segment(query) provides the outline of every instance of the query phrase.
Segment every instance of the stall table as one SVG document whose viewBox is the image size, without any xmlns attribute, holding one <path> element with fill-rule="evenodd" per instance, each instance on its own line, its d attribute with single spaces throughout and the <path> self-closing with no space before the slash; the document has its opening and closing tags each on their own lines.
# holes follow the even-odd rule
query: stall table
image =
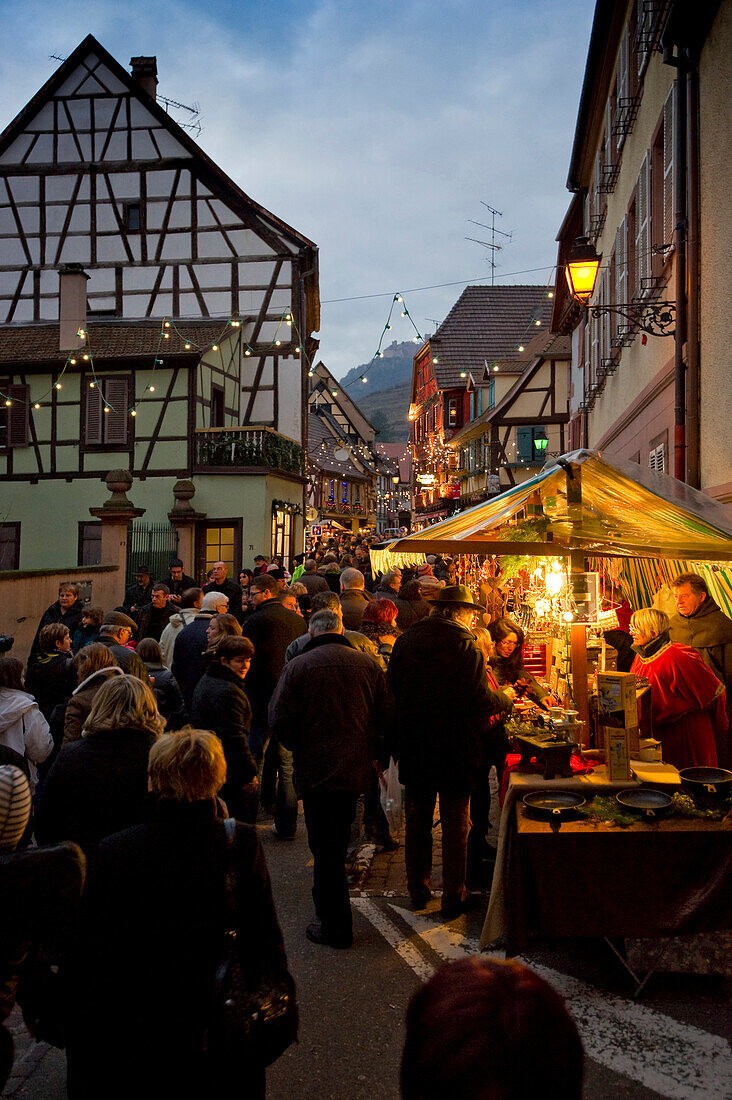
<svg viewBox="0 0 732 1100">
<path fill-rule="evenodd" d="M 587 798 L 632 787 L 634 783 L 610 783 L 605 767 L 597 767 L 591 774 L 563 780 L 544 781 L 540 776 L 512 774 L 502 814 L 494 883 L 481 941 L 483 947 L 505 935 L 508 954 L 525 948 L 532 933 L 557 937 L 604 937 L 609 940 L 627 937 L 665 937 L 677 934 L 715 931 L 732 928 L 732 824 L 703 818 L 669 818 L 650 823 L 639 821 L 625 828 L 589 820 L 564 821 L 558 833 L 548 823 L 528 816 L 521 800 L 530 790 L 564 789 L 577 791 Z"/>
</svg>

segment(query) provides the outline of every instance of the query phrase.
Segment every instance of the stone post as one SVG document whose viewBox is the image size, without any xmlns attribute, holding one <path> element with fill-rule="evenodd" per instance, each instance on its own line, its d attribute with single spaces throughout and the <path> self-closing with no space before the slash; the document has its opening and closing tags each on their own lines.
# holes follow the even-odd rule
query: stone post
<svg viewBox="0 0 732 1100">
<path fill-rule="evenodd" d="M 175 483 L 173 490 L 175 501 L 172 511 L 168 513 L 169 522 L 176 528 L 178 537 L 178 555 L 182 561 L 184 571 L 195 577 L 195 540 L 196 522 L 206 518 L 206 513 L 197 513 L 190 502 L 195 494 L 195 484 L 189 480 L 180 480 Z"/>
<path fill-rule="evenodd" d="M 129 471 L 120 469 L 109 471 L 105 479 L 107 487 L 111 495 L 101 508 L 89 508 L 90 513 L 102 522 L 101 564 L 117 565 L 118 571 L 115 578 L 115 595 L 118 604 L 122 602 L 125 592 L 127 557 L 128 527 L 132 521 L 144 514 L 145 509 L 136 508 L 128 499 L 126 494 L 132 485 L 133 479 Z"/>
</svg>

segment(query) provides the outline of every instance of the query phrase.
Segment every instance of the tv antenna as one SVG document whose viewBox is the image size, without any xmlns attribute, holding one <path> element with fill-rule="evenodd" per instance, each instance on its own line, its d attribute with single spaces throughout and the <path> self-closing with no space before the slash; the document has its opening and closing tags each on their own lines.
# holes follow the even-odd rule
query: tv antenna
<svg viewBox="0 0 732 1100">
<path fill-rule="evenodd" d="M 196 102 L 190 106 L 168 98 L 161 95 L 156 95 L 156 100 L 165 106 L 166 113 L 170 113 L 170 108 L 186 111 L 192 116 L 189 122 L 178 122 L 181 127 L 189 130 L 195 133 L 196 137 L 200 136 L 202 128 L 202 122 L 200 119 L 200 105 Z"/>
<path fill-rule="evenodd" d="M 503 249 L 504 245 L 496 241 L 496 235 L 506 238 L 510 243 L 514 231 L 506 232 L 496 228 L 495 219 L 503 216 L 502 212 L 492 207 L 481 199 L 481 204 L 491 213 L 491 224 L 487 225 L 469 218 L 470 223 L 489 230 L 491 235 L 490 241 L 469 237 L 464 239 L 477 243 L 490 250 L 488 260 L 491 266 L 491 285 L 494 285 L 496 268 L 496 254 Z"/>
</svg>

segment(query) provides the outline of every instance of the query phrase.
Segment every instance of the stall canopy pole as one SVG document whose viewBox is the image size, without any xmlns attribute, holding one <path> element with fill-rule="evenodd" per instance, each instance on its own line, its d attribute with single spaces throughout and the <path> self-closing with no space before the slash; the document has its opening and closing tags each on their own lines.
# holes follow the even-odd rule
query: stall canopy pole
<svg viewBox="0 0 732 1100">
<path fill-rule="evenodd" d="M 574 699 L 579 719 L 582 723 L 581 743 L 583 747 L 589 747 L 590 728 L 589 723 L 589 704 L 587 678 L 587 624 L 572 624 L 570 633 L 571 649 L 571 671 Z M 567 499 L 569 520 L 580 521 L 582 508 L 582 474 L 580 466 L 566 471 Z M 570 574 L 579 574 L 587 571 L 584 550 L 572 550 L 570 557 Z"/>
</svg>

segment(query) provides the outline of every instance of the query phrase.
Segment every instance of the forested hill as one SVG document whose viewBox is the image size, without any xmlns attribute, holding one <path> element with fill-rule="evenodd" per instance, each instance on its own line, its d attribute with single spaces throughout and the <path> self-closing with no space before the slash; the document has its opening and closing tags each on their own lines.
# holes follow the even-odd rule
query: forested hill
<svg viewBox="0 0 732 1100">
<path fill-rule="evenodd" d="M 411 389 L 413 358 L 417 348 L 413 342 L 394 343 L 383 349 L 383 358 L 353 368 L 340 381 L 349 394 L 378 431 L 377 442 L 392 443 L 406 443 L 409 438 L 409 423 L 407 418 Z M 361 375 L 366 377 L 366 382 L 360 382 Z"/>
<path fill-rule="evenodd" d="M 360 396 L 388 389 L 404 384 L 411 385 L 413 359 L 417 346 L 412 342 L 395 343 L 383 349 L 383 358 L 377 359 L 370 363 L 356 366 L 340 379 L 342 385 L 349 388 L 349 393 L 358 404 Z M 360 376 L 366 376 L 366 383 L 359 382 Z"/>
</svg>

